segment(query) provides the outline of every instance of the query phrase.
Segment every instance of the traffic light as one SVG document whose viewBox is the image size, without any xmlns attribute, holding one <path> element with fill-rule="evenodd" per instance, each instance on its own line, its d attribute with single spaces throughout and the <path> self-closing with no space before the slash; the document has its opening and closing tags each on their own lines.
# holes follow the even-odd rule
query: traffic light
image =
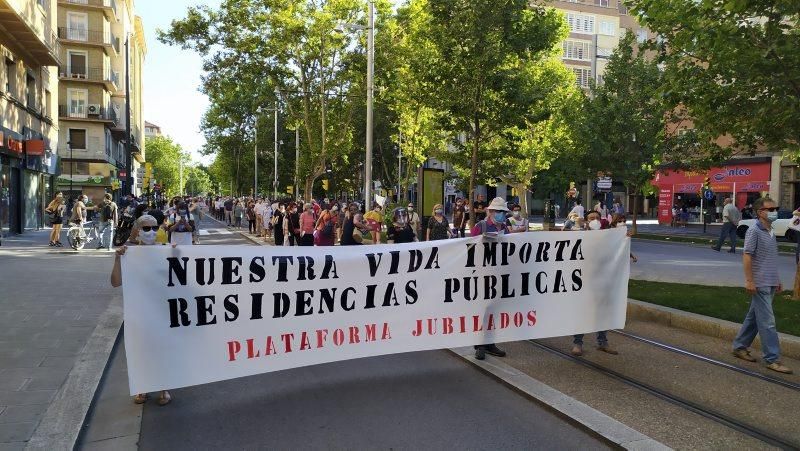
<svg viewBox="0 0 800 451">
<path fill-rule="evenodd" d="M 323 190 L 327 192 L 328 190 L 329 185 L 329 181 L 327 180 L 322 180 L 322 184 Z"/>
<path fill-rule="evenodd" d="M 703 184 L 703 189 L 706 190 L 710 189 L 710 178 L 705 176 Z"/>
<path fill-rule="evenodd" d="M 293 195 L 294 187 L 290 185 L 291 186 L 287 186 L 287 194 L 292 195 Z"/>
</svg>

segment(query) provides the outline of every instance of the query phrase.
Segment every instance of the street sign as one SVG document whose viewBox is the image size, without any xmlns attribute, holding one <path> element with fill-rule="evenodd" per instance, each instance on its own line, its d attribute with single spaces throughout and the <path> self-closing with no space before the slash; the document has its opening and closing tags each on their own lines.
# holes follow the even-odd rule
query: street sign
<svg viewBox="0 0 800 451">
<path fill-rule="evenodd" d="M 121 180 L 127 180 L 127 171 L 123 170 L 120 170 L 118 173 L 118 178 Z"/>
<path fill-rule="evenodd" d="M 602 177 L 597 180 L 597 188 L 601 190 L 609 190 L 612 188 L 613 182 L 612 184 L 612 179 L 609 177 Z"/>
<path fill-rule="evenodd" d="M 704 199 L 710 201 L 714 198 L 714 194 L 712 190 L 708 189 L 706 190 L 704 190 L 703 195 Z"/>
</svg>

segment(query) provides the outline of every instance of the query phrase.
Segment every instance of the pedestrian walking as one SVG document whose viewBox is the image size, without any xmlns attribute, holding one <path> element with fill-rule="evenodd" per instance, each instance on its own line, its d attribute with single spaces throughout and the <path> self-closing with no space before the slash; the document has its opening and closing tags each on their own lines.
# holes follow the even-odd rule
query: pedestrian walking
<svg viewBox="0 0 800 451">
<path fill-rule="evenodd" d="M 139 239 L 142 245 L 155 245 L 157 230 L 159 226 L 155 218 L 148 215 L 144 215 L 138 219 L 140 232 L 139 233 Z M 112 286 L 116 288 L 122 286 L 121 263 L 121 258 L 126 252 L 128 246 L 123 246 L 117 249 L 114 263 L 110 277 L 110 282 Z M 162 390 L 160 394 L 158 401 L 159 406 L 164 406 L 170 403 L 172 399 L 170 393 L 166 390 Z M 148 393 L 140 393 L 135 396 L 133 400 L 135 404 L 142 404 L 146 402 L 148 398 Z"/>
<path fill-rule="evenodd" d="M 117 223 L 118 217 L 118 209 L 116 203 L 113 202 L 111 193 L 106 193 L 102 203 L 100 206 L 100 221 L 98 229 L 99 243 L 96 249 L 102 249 L 104 246 L 107 250 L 111 250 L 113 243 L 114 228 Z"/>
<path fill-rule="evenodd" d="M 193 244 L 199 244 L 199 235 L 200 225 L 202 221 L 203 217 L 203 212 L 202 205 L 199 198 L 191 198 L 188 209 L 190 217 L 193 227 Z"/>
<path fill-rule="evenodd" d="M 611 355 L 617 355 L 618 351 L 610 347 L 608 343 L 607 331 L 597 331 L 597 349 Z M 587 230 L 601 230 L 603 226 L 600 220 L 600 213 L 596 211 L 590 211 L 586 217 L 587 225 Z M 571 352 L 574 356 L 579 356 L 583 355 L 583 342 L 584 334 L 575 334 L 573 337 L 573 346 Z"/>
<path fill-rule="evenodd" d="M 440 203 L 433 206 L 432 216 L 429 218 L 426 235 L 426 241 L 448 239 L 454 235 L 444 214 L 443 206 Z"/>
<path fill-rule="evenodd" d="M 711 248 L 718 252 L 720 251 L 727 237 L 730 240 L 731 246 L 729 253 L 735 253 L 736 238 L 736 231 L 740 218 L 740 213 L 733 203 L 731 198 L 724 198 L 724 206 L 722 210 L 722 217 L 723 223 L 721 229 L 719 238 L 717 244 Z"/>
<path fill-rule="evenodd" d="M 52 230 L 50 236 L 49 246 L 54 247 L 61 247 L 63 246 L 60 239 L 63 223 L 63 219 L 66 209 L 63 193 L 59 192 L 47 207 L 45 211 L 51 216 Z"/>
<path fill-rule="evenodd" d="M 241 201 L 236 200 L 233 207 L 233 212 L 234 224 L 237 229 L 242 229 L 242 222 L 244 215 L 245 208 Z"/>
<path fill-rule="evenodd" d="M 761 336 L 762 358 L 769 369 L 780 373 L 791 374 L 792 370 L 781 364 L 779 339 L 772 305 L 775 293 L 783 290 L 777 270 L 778 258 L 777 242 L 771 224 L 778 219 L 778 207 L 774 201 L 768 198 L 760 198 L 754 202 L 753 209 L 758 219 L 754 227 L 749 227 L 745 236 L 743 262 L 746 290 L 751 296 L 750 307 L 739 332 L 733 342 L 733 356 L 754 363 L 757 359 L 750 355 L 749 348 L 757 335 Z"/>
<path fill-rule="evenodd" d="M 257 227 L 257 222 L 256 217 L 257 217 L 255 208 L 255 204 L 252 200 L 248 202 L 246 210 L 246 214 L 248 222 L 248 232 L 252 235 L 256 235 Z"/>
<path fill-rule="evenodd" d="M 233 213 L 235 201 L 231 198 L 228 198 L 223 204 L 225 221 L 229 227 L 234 225 Z"/>
<path fill-rule="evenodd" d="M 471 229 L 471 236 L 473 237 L 481 235 L 484 240 L 494 240 L 498 235 L 502 235 L 507 232 L 506 221 L 506 214 L 508 210 L 505 200 L 499 197 L 495 197 L 485 210 L 485 219 L 477 222 Z M 503 358 L 507 353 L 500 349 L 493 343 L 487 343 L 475 346 L 475 358 L 479 360 L 484 360 L 486 353 Z"/>
</svg>

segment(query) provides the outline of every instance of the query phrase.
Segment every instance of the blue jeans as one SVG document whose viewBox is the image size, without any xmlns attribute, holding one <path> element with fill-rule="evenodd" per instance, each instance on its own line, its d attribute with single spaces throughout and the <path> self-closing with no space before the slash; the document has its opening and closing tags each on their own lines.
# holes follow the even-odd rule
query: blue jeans
<svg viewBox="0 0 800 451">
<path fill-rule="evenodd" d="M 608 343 L 607 335 L 607 331 L 598 331 L 597 334 L 597 340 L 598 346 L 606 346 Z M 573 339 L 573 344 L 578 345 L 583 345 L 583 340 L 584 334 L 577 334 L 573 336 L 574 340 Z"/>
<path fill-rule="evenodd" d="M 735 251 L 735 246 L 737 237 L 736 234 L 736 227 L 733 223 L 729 222 L 725 222 L 722 226 L 720 234 L 716 247 L 717 251 L 721 249 L 727 237 L 731 243 L 731 251 Z"/>
<path fill-rule="evenodd" d="M 100 242 L 98 247 L 105 247 L 110 250 L 113 244 L 113 237 L 114 225 L 112 221 L 99 222 L 98 234 Z"/>
<path fill-rule="evenodd" d="M 773 297 L 776 291 L 776 287 L 759 287 L 751 299 L 750 308 L 745 318 L 741 328 L 733 343 L 734 350 L 747 349 L 753 342 L 757 334 L 760 335 L 763 358 L 768 364 L 779 360 L 780 351 L 779 342 L 772 305 Z"/>
</svg>

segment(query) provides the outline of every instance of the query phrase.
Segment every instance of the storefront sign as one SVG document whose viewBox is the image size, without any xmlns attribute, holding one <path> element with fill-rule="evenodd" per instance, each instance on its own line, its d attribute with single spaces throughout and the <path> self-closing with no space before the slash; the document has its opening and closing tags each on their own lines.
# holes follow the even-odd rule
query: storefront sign
<svg viewBox="0 0 800 451">
<path fill-rule="evenodd" d="M 699 193 L 702 187 L 702 183 L 684 183 L 675 185 L 674 192 L 677 193 Z"/>
<path fill-rule="evenodd" d="M 658 218 L 659 223 L 663 223 L 667 224 L 671 223 L 672 217 L 672 203 L 673 193 L 670 187 L 664 187 L 659 189 Z"/>
<path fill-rule="evenodd" d="M 751 182 L 749 183 L 744 183 L 740 185 L 737 185 L 737 192 L 764 192 L 769 191 L 769 182 Z"/>
<path fill-rule="evenodd" d="M 707 171 L 694 171 L 664 170 L 657 173 L 653 182 L 656 185 L 696 183 L 702 183 L 705 178 L 709 178 L 713 184 L 723 183 L 728 184 L 737 183 L 737 189 L 740 182 L 762 182 L 771 180 L 771 165 L 770 161 L 760 161 L 760 162 L 736 164 L 730 164 L 720 167 L 712 168 Z"/>
<path fill-rule="evenodd" d="M 45 144 L 44 140 L 26 140 L 25 143 L 25 152 L 30 156 L 44 156 L 45 152 Z"/>
<path fill-rule="evenodd" d="M 486 240 L 480 237 L 388 245 L 317 247 L 191 246 L 133 246 L 122 258 L 125 334 L 129 388 L 132 394 L 184 387 L 309 365 L 381 355 L 568 335 L 621 328 L 625 325 L 629 271 L 630 241 L 624 227 L 600 231 L 519 233 Z"/>
<path fill-rule="evenodd" d="M 23 142 L 9 137 L 7 140 L 7 149 L 13 152 L 21 154 L 23 151 Z"/>
<path fill-rule="evenodd" d="M 77 183 L 83 185 L 94 185 L 105 186 L 110 184 L 110 179 L 106 177 L 102 176 L 84 175 L 74 175 L 70 177 L 69 175 L 63 175 L 58 178 L 58 183 L 63 184 L 69 184 L 71 180 L 73 183 Z"/>
</svg>

